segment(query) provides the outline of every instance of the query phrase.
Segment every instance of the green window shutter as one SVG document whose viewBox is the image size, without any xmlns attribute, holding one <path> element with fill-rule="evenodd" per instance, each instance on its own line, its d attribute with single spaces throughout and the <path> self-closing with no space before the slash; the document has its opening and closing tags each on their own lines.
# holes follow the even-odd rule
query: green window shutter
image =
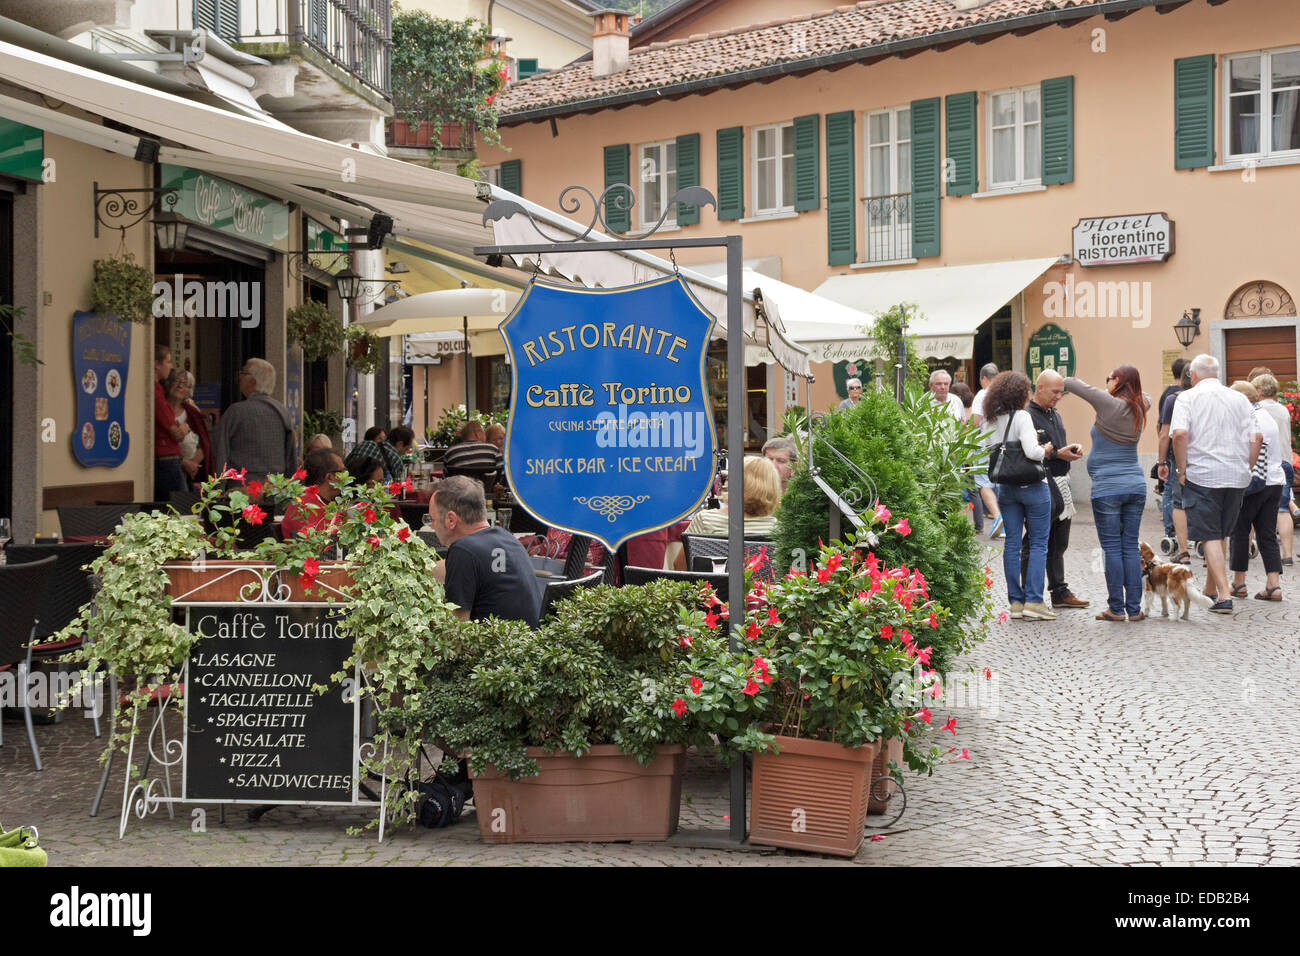
<svg viewBox="0 0 1300 956">
<path fill-rule="evenodd" d="M 970 195 L 976 191 L 978 183 L 978 164 L 977 93 L 971 92 L 948 95 L 945 100 L 946 136 L 946 156 L 951 166 L 951 174 L 945 192 L 950 196 Z"/>
<path fill-rule="evenodd" d="M 677 188 L 681 189 L 699 185 L 699 133 L 694 133 L 676 137 L 676 156 Z M 699 223 L 699 206 L 678 203 L 676 222 L 680 225 L 692 225 Z"/>
<path fill-rule="evenodd" d="M 535 58 L 522 58 L 517 61 L 517 71 L 518 79 L 524 79 L 535 75 L 539 72 L 538 65 L 538 60 Z"/>
<path fill-rule="evenodd" d="M 1175 113 L 1175 169 L 1192 169 L 1214 165 L 1215 160 L 1214 137 L 1214 84 L 1215 58 L 1213 53 L 1201 56 L 1176 59 L 1174 85 Z"/>
<path fill-rule="evenodd" d="M 856 247 L 854 133 L 854 114 L 852 110 L 826 115 L 828 261 L 830 265 L 846 265 L 855 261 Z"/>
<path fill-rule="evenodd" d="M 606 189 L 616 184 L 630 184 L 630 146 L 626 144 L 604 147 L 604 169 Z M 631 225 L 631 198 L 627 190 L 620 190 L 610 194 L 606 199 L 605 220 L 607 225 L 612 231 L 622 233 L 629 232 Z M 614 200 L 621 197 L 629 208 L 620 209 L 616 207 Z"/>
<path fill-rule="evenodd" d="M 500 168 L 500 184 L 502 188 L 516 195 L 522 195 L 521 176 L 521 159 L 502 161 Z"/>
<path fill-rule="evenodd" d="M 718 221 L 741 219 L 744 213 L 743 126 L 717 130 L 717 181 Z"/>
<path fill-rule="evenodd" d="M 1074 76 L 1067 76 L 1042 81 L 1040 86 L 1042 181 L 1043 185 L 1054 185 L 1072 182 L 1074 177 L 1074 124 L 1073 120 L 1074 92 Z"/>
<path fill-rule="evenodd" d="M 940 255 L 940 142 L 939 98 L 935 97 L 911 102 L 912 154 L 912 258 L 934 257 Z"/>
<path fill-rule="evenodd" d="M 819 114 L 812 114 L 795 118 L 793 122 L 794 148 L 794 210 L 799 211 L 815 210 L 820 208 L 819 143 Z"/>
</svg>

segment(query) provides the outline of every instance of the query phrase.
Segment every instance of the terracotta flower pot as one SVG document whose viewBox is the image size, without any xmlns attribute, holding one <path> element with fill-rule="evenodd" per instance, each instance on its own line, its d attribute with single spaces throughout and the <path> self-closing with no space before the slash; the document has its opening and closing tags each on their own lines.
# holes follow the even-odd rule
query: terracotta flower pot
<svg viewBox="0 0 1300 956">
<path fill-rule="evenodd" d="M 874 743 L 852 749 L 838 744 L 777 735 L 778 754 L 754 754 L 750 824 L 750 843 L 853 857 L 863 841 L 868 801 L 869 776 L 877 748 Z"/>
<path fill-rule="evenodd" d="M 870 774 L 869 784 L 889 774 L 888 764 L 893 761 L 903 766 L 903 743 L 901 739 L 892 739 L 877 741 L 877 751 Z M 895 788 L 883 783 L 878 794 L 886 799 L 878 799 L 877 791 L 869 791 L 868 813 L 874 815 L 885 813 L 889 807 L 891 795 L 895 792 Z"/>
<path fill-rule="evenodd" d="M 275 602 L 324 601 L 329 594 L 342 601 L 341 596 L 320 586 L 324 584 L 345 591 L 353 582 L 349 566 L 342 562 L 323 563 L 311 593 L 305 590 L 298 576 L 268 568 L 264 562 L 235 559 L 209 559 L 202 562 L 179 562 L 165 566 L 169 580 L 168 593 L 174 601 L 213 603 L 240 603 L 264 600 L 263 593 Z"/>
<path fill-rule="evenodd" d="M 540 774 L 513 781 L 489 766 L 482 775 L 474 775 L 474 799 L 481 838 L 485 843 L 551 842 L 608 842 L 634 840 L 662 841 L 677 831 L 685 750 L 682 745 L 661 745 L 657 749 L 658 756 L 646 767 L 612 745 L 598 745 L 581 757 L 529 747 L 526 753 L 539 764 Z"/>
</svg>

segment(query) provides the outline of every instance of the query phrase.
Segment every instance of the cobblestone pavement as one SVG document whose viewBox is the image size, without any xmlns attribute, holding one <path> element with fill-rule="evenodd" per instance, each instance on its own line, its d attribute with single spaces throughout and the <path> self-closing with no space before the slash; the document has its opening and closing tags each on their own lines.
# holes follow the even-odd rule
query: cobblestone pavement
<svg viewBox="0 0 1300 956">
<path fill-rule="evenodd" d="M 1063 612 L 1057 622 L 1007 622 L 967 659 L 976 675 L 959 693 L 957 746 L 970 749 L 971 761 L 945 766 L 928 778 L 908 777 L 906 813 L 882 841 L 866 842 L 855 861 L 764 851 L 652 844 L 481 845 L 471 811 L 455 826 L 441 831 L 397 829 L 380 844 L 372 833 L 348 837 L 344 829 L 370 819 L 363 809 L 277 808 L 254 824 L 240 807 L 230 807 L 224 825 L 209 807 L 204 832 L 193 832 L 192 806 L 130 822 L 124 841 L 116 837 L 123 782 L 116 773 L 102 813 L 94 819 L 87 814 L 99 776 L 98 743 L 79 714 L 36 730 L 47 770 L 34 772 L 21 723 L 6 722 L 0 756 L 0 818 L 6 825 L 37 824 L 53 865 L 367 864 L 882 865 L 1294 864 L 1300 860 L 1300 817 L 1291 812 L 1300 793 L 1297 641 L 1300 607 L 1295 571 L 1282 578 L 1287 600 L 1276 604 L 1238 600 L 1238 614 L 1226 619 L 1194 607 L 1189 622 L 1157 617 L 1131 625 L 1093 620 L 1106 595 L 1095 531 L 1087 515 L 1076 519 L 1067 569 L 1074 592 L 1093 601 L 1092 609 Z M 683 829 L 726 829 L 726 773 L 705 757 L 690 757 L 680 820 Z M 990 551 L 1000 608 L 1006 608 L 999 547 Z M 1263 584 L 1258 561 L 1247 578 L 1252 594 Z M 1144 538 L 1158 542 L 1159 530 L 1150 512 Z"/>
</svg>

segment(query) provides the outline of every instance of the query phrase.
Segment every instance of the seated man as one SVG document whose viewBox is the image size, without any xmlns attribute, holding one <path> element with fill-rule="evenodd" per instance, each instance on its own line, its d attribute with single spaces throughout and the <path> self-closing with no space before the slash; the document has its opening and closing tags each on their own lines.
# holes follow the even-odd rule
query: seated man
<svg viewBox="0 0 1300 956">
<path fill-rule="evenodd" d="M 482 425 L 475 421 L 469 421 L 462 427 L 458 443 L 454 445 L 447 451 L 443 461 L 444 474 L 449 468 L 453 471 L 472 470 L 479 471 L 502 470 L 502 453 L 498 447 L 486 441 L 486 434 Z"/>
<path fill-rule="evenodd" d="M 524 622 L 537 629 L 542 601 L 542 586 L 536 576 L 528 554 L 511 533 L 487 524 L 486 505 L 481 483 L 464 476 L 454 476 L 439 483 L 430 500 L 429 511 L 436 536 L 449 550 L 445 559 L 436 566 L 434 574 L 444 584 L 447 600 L 459 607 L 455 614 L 461 619 L 478 620 L 491 616 Z"/>
<path fill-rule="evenodd" d="M 324 504 L 336 497 L 338 490 L 333 483 L 333 475 L 345 470 L 340 457 L 329 448 L 309 450 L 304 461 L 307 486 L 303 497 L 287 506 L 281 525 L 281 535 L 284 540 L 301 536 L 303 532 L 319 527 L 325 520 Z"/>
</svg>

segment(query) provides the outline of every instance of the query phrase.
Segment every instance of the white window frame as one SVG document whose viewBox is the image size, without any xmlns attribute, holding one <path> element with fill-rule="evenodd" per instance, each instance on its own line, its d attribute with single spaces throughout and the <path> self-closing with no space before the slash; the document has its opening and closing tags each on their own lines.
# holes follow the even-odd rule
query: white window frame
<svg viewBox="0 0 1300 956">
<path fill-rule="evenodd" d="M 909 185 L 904 192 L 899 181 L 899 148 L 904 143 L 911 147 L 910 103 L 892 107 L 866 111 L 863 115 L 862 132 L 863 191 L 862 208 L 864 239 L 862 262 L 868 265 L 892 264 L 914 261 L 911 257 L 912 210 L 909 198 L 906 219 L 896 207 L 892 212 L 888 223 L 871 223 L 871 199 L 887 196 L 906 195 L 910 197 L 913 192 L 909 171 Z M 873 144 L 871 140 L 871 119 L 878 116 L 887 116 L 889 123 L 889 182 L 883 185 L 872 181 L 872 147 L 884 144 Z M 882 229 L 898 232 L 902 237 L 898 243 L 900 251 L 907 253 L 897 258 L 884 258 L 872 255 L 874 230 Z M 903 111 L 909 112 L 909 137 L 904 140 L 899 137 L 899 118 Z M 891 245 L 895 242 L 891 237 L 886 244 Z"/>
<path fill-rule="evenodd" d="M 793 164 L 794 152 L 794 141 L 793 120 L 782 122 L 754 127 L 751 131 L 751 180 L 753 184 L 753 201 L 754 217 L 759 218 L 794 212 L 794 174 L 792 173 L 788 197 L 782 187 L 781 174 L 782 161 L 786 155 L 781 150 L 781 130 L 788 128 L 791 132 L 791 150 L 789 154 Z M 777 206 L 766 208 L 759 206 L 759 187 L 758 172 L 759 166 L 758 145 L 759 133 L 770 130 L 775 131 L 776 154 L 766 160 L 775 166 Z"/>
<path fill-rule="evenodd" d="M 1221 106 L 1223 137 L 1223 154 L 1228 161 L 1238 161 L 1250 159 L 1300 159 L 1300 148 L 1275 151 L 1272 147 L 1272 82 L 1271 57 L 1276 54 L 1300 53 L 1300 46 L 1293 46 L 1254 51 L 1229 55 L 1223 58 L 1222 71 Z M 1234 61 L 1260 57 L 1260 89 L 1254 95 L 1259 96 L 1260 110 L 1259 118 L 1260 140 L 1260 150 L 1250 153 L 1231 153 L 1232 130 L 1231 99 L 1231 66 Z"/>
<path fill-rule="evenodd" d="M 654 185 L 659 193 L 659 206 L 662 213 L 672 195 L 666 188 L 665 165 L 666 147 L 676 145 L 676 139 L 663 140 L 637 144 L 634 160 L 635 164 L 633 172 L 637 179 L 637 204 L 641 226 L 653 226 L 659 218 L 647 219 L 646 212 L 648 205 L 645 201 L 646 191 L 652 184 L 642 176 L 641 167 L 643 153 L 648 147 L 660 150 L 656 159 L 657 166 L 654 176 Z M 675 205 L 668 212 L 663 224 L 663 228 L 676 227 L 676 210 Z M 673 173 L 678 172 L 674 164 Z"/>
<path fill-rule="evenodd" d="M 480 169 L 482 180 L 492 185 L 500 186 L 501 163 L 487 166 L 481 166 Z"/>
<path fill-rule="evenodd" d="M 1025 126 L 1024 94 L 1031 91 L 1039 94 L 1039 117 L 1031 124 L 1038 128 L 1041 143 L 1043 108 L 1040 84 L 1033 84 L 1027 86 L 991 91 L 985 94 L 985 122 L 982 129 L 986 145 L 986 165 L 989 191 L 1009 190 L 1029 186 L 1041 186 L 1043 156 L 1039 157 L 1040 167 L 1038 177 L 1025 177 Z M 1002 182 L 994 182 L 994 117 L 993 98 L 1005 94 L 1017 94 L 1017 106 L 1014 128 L 1016 132 L 1014 140 L 1016 148 L 1016 179 Z"/>
<path fill-rule="evenodd" d="M 910 135 L 907 140 L 901 140 L 898 135 L 898 119 L 901 112 L 906 110 L 910 113 L 910 104 L 868 111 L 864 114 L 863 129 L 863 146 L 864 168 L 863 178 L 865 199 L 897 194 L 903 191 L 899 188 L 897 156 L 899 145 L 905 142 L 910 146 L 912 142 Z M 871 181 L 871 150 L 873 145 L 870 139 L 870 118 L 881 115 L 888 115 L 890 126 L 890 177 L 891 181 L 883 191 Z M 910 183 L 907 192 L 911 194 L 912 190 Z"/>
</svg>

